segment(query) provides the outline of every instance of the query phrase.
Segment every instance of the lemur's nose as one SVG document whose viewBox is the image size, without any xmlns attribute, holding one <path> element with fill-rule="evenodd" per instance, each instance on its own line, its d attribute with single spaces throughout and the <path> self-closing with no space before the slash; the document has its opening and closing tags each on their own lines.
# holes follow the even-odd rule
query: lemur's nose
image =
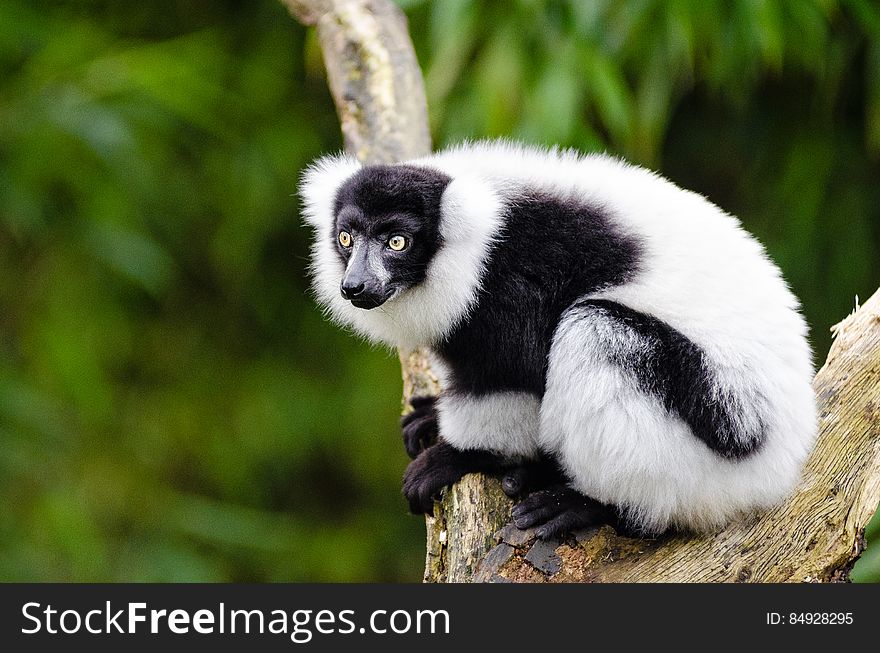
<svg viewBox="0 0 880 653">
<path fill-rule="evenodd" d="M 365 284 L 362 282 L 358 283 L 348 282 L 344 281 L 341 286 L 341 293 L 343 298 L 347 300 L 354 299 L 364 292 L 365 288 Z"/>
</svg>

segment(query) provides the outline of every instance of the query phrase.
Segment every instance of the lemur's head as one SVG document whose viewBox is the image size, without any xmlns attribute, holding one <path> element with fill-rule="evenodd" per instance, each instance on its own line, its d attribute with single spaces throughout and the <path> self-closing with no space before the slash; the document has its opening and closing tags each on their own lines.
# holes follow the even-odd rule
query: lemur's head
<svg viewBox="0 0 880 653">
<path fill-rule="evenodd" d="M 435 343 L 459 322 L 476 300 L 480 281 L 492 241 L 503 236 L 502 202 L 487 180 L 464 172 L 450 173 L 450 167 L 430 157 L 406 164 L 362 166 L 355 158 L 345 155 L 322 157 L 306 170 L 302 181 L 303 217 L 314 230 L 311 269 L 316 297 L 332 318 L 370 339 L 401 348 Z"/>
<path fill-rule="evenodd" d="M 375 165 L 361 168 L 340 187 L 334 202 L 334 222 L 330 235 L 346 270 L 340 280 L 340 291 L 343 298 L 359 309 L 373 309 L 425 280 L 430 262 L 442 245 L 440 229 L 442 195 L 450 180 L 445 174 L 428 168 L 404 165 Z"/>
</svg>

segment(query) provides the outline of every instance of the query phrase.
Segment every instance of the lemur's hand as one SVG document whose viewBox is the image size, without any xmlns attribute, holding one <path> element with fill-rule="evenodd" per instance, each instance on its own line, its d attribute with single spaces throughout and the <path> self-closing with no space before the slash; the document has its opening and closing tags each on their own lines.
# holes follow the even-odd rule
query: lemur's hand
<svg viewBox="0 0 880 653">
<path fill-rule="evenodd" d="M 442 488 L 454 484 L 470 471 L 461 461 L 459 453 L 449 445 L 442 441 L 422 451 L 409 465 L 403 478 L 403 493 L 409 503 L 410 511 L 414 514 L 432 514 L 434 498 Z"/>
<path fill-rule="evenodd" d="M 435 406 L 437 397 L 433 396 L 412 397 L 410 403 L 414 410 L 401 418 L 401 424 L 405 449 L 410 458 L 415 459 L 422 451 L 427 449 L 436 442 L 438 431 L 437 415 Z"/>
<path fill-rule="evenodd" d="M 481 450 L 458 450 L 439 437 L 437 443 L 421 452 L 409 465 L 404 476 L 403 492 L 409 503 L 411 511 L 415 514 L 432 513 L 434 498 L 443 487 L 454 484 L 468 473 L 477 472 L 492 474 L 499 474 L 505 467 L 504 460 L 492 452 Z"/>
</svg>

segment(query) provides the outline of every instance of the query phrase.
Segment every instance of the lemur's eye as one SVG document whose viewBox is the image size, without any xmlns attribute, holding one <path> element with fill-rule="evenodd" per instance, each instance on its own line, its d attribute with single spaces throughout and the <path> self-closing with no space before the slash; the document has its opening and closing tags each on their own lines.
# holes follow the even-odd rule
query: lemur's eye
<svg viewBox="0 0 880 653">
<path fill-rule="evenodd" d="M 407 241 L 405 237 L 399 235 L 395 235 L 390 238 L 388 242 L 389 248 L 395 251 L 401 251 L 407 247 Z"/>
<path fill-rule="evenodd" d="M 351 247 L 352 239 L 351 234 L 345 231 L 341 231 L 338 237 L 339 243 L 345 248 Z"/>
</svg>

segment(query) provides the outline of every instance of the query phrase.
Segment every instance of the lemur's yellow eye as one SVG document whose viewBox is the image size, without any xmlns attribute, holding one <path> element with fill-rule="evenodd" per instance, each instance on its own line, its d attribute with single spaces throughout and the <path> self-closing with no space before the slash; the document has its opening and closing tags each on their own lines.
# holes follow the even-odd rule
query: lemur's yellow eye
<svg viewBox="0 0 880 653">
<path fill-rule="evenodd" d="M 351 246 L 352 239 L 351 234 L 345 231 L 341 231 L 338 236 L 339 242 L 345 249 Z"/>
<path fill-rule="evenodd" d="M 407 246 L 407 242 L 405 237 L 399 235 L 395 235 L 390 238 L 388 242 L 388 246 L 395 251 L 402 251 Z"/>
</svg>

